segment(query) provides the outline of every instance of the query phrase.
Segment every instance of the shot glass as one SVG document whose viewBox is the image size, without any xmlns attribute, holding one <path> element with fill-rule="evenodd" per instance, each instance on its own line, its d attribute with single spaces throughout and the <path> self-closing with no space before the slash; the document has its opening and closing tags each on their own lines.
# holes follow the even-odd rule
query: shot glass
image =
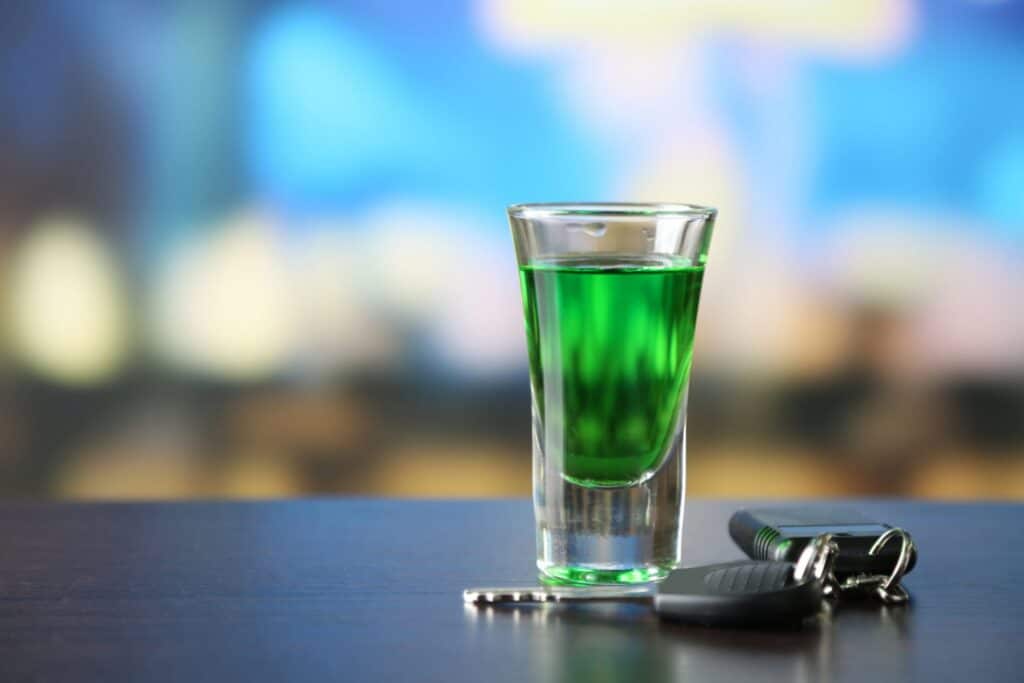
<svg viewBox="0 0 1024 683">
<path fill-rule="evenodd" d="M 580 204 L 518 204 L 507 209 L 519 268 L 528 346 L 532 402 L 533 486 L 537 536 L 537 566 L 546 580 L 575 584 L 631 584 L 659 581 L 680 563 L 685 477 L 686 406 L 699 297 L 716 210 L 687 204 Z"/>
</svg>

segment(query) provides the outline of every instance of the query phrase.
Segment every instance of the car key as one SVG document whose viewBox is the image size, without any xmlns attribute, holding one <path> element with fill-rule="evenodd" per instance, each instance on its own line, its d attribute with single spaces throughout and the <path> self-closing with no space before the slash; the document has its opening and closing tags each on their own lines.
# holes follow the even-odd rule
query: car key
<svg viewBox="0 0 1024 683">
<path fill-rule="evenodd" d="M 773 561 L 741 561 L 675 570 L 657 588 L 627 589 L 600 587 L 547 586 L 522 589 L 473 589 L 464 591 L 464 601 L 476 605 L 518 605 L 535 603 L 605 600 L 648 601 L 660 618 L 680 622 L 727 626 L 760 626 L 797 623 L 820 612 L 825 596 L 825 582 L 835 555 L 835 546 L 826 535 L 808 544 L 797 562 Z"/>
</svg>

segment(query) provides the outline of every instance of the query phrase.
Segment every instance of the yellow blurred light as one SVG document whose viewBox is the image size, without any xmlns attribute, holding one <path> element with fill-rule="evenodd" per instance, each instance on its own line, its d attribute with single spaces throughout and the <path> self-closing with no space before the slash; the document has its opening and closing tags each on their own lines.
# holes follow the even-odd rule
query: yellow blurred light
<svg viewBox="0 0 1024 683">
<path fill-rule="evenodd" d="M 181 499 L 208 493 L 208 474 L 204 465 L 195 459 L 192 452 L 154 447 L 145 443 L 121 442 L 115 441 L 99 443 L 69 454 L 56 475 L 53 485 L 53 493 L 61 498 L 102 500 Z"/>
<path fill-rule="evenodd" d="M 800 362 L 800 353 L 793 343 L 793 332 L 802 304 L 799 288 L 785 262 L 782 236 L 779 226 L 762 226 L 752 231 L 748 213 L 750 198 L 739 164 L 725 137 L 710 127 L 690 130 L 687 135 L 666 142 L 629 172 L 621 194 L 642 201 L 684 201 L 713 206 L 719 209 L 702 296 L 695 355 L 698 366 L 726 372 L 784 372 L 794 357 Z M 756 305 L 737 305 L 738 301 L 755 301 Z"/>
<path fill-rule="evenodd" d="M 752 443 L 741 440 L 733 440 L 697 449 L 687 456 L 687 490 L 701 496 L 720 497 L 744 496 L 766 498 L 834 497 L 869 492 L 870 488 L 862 479 L 856 467 L 823 457 L 821 453 L 789 444 L 782 447 L 759 441 Z"/>
<path fill-rule="evenodd" d="M 367 244 L 371 237 L 335 221 L 323 220 L 304 228 L 305 236 L 294 248 L 292 274 L 297 295 L 296 314 L 301 330 L 301 363 L 304 369 L 317 374 L 343 369 L 347 366 L 371 367 L 385 367 L 396 362 L 400 347 L 394 327 L 385 325 L 372 308 L 372 295 L 375 285 L 367 275 Z"/>
<path fill-rule="evenodd" d="M 370 465 L 364 479 L 351 482 L 339 482 L 339 488 L 358 491 L 364 494 L 406 497 L 440 497 L 523 496 L 530 492 L 530 459 L 528 451 L 498 443 L 466 440 L 401 445 L 391 452 L 384 452 Z"/>
<path fill-rule="evenodd" d="M 457 368 L 480 374 L 506 371 L 525 363 L 525 345 L 522 330 L 520 294 L 511 244 L 484 238 L 488 231 L 485 221 L 456 206 L 411 204 L 382 207 L 366 223 L 372 274 L 369 283 L 391 315 L 420 326 L 430 335 L 440 358 Z"/>
<path fill-rule="evenodd" d="M 60 382 L 79 385 L 89 385 L 109 380 L 124 362 L 129 343 L 126 297 L 115 259 L 95 231 L 85 221 L 69 216 L 52 216 L 35 225 L 14 252 L 9 275 L 8 322 L 13 352 L 18 359 L 39 374 Z"/>
<path fill-rule="evenodd" d="M 582 43 L 596 46 L 674 44 L 710 31 L 733 32 L 759 40 L 775 40 L 792 46 L 840 56 L 872 56 L 890 53 L 905 46 L 914 27 L 915 17 L 912 3 L 908 0 L 872 0 L 820 2 L 800 0 L 637 0 L 630 2 L 603 0 L 548 2 L 542 0 L 482 0 L 478 15 L 485 33 L 504 48 L 519 52 L 557 51 L 572 44 Z"/>
<path fill-rule="evenodd" d="M 835 235 L 826 255 L 830 279 L 845 294 L 857 301 L 869 301 L 902 307 L 925 298 L 946 267 L 956 259 L 956 251 L 950 248 L 949 237 L 957 232 L 950 222 L 936 217 L 910 214 L 896 207 L 855 207 L 838 218 L 827 232 Z"/>
<path fill-rule="evenodd" d="M 1024 454 L 1018 447 L 1017 451 L 978 453 L 949 451 L 934 455 L 912 472 L 908 480 L 907 491 L 910 496 L 924 498 L 972 500 L 985 499 L 1020 499 L 1024 496 Z"/>
<path fill-rule="evenodd" d="M 851 208 L 824 232 L 836 235 L 824 259 L 832 289 L 847 299 L 884 306 L 903 315 L 916 341 L 905 360 L 908 372 L 962 372 L 1000 376 L 1023 365 L 1020 349 L 1024 343 L 1024 320 L 1008 302 L 1018 302 L 1024 294 L 1024 277 L 1013 253 L 976 239 L 984 227 L 954 216 L 910 212 L 899 207 L 869 206 Z"/>
<path fill-rule="evenodd" d="M 174 364 L 213 375 L 238 380 L 260 379 L 281 370 L 288 361 L 293 350 L 295 333 L 292 306 L 293 301 L 285 255 L 276 240 L 271 220 L 257 214 L 243 214 L 231 219 L 207 235 L 176 253 L 158 279 L 155 305 L 154 344 L 162 356 Z"/>
<path fill-rule="evenodd" d="M 712 126 L 687 128 L 684 134 L 677 134 L 662 140 L 656 149 L 640 158 L 633 167 L 625 169 L 620 193 L 634 201 L 681 201 L 713 206 L 719 210 L 719 218 L 716 223 L 712 256 L 716 259 L 732 249 L 739 236 L 736 231 L 747 223 L 745 212 L 749 202 L 746 180 L 741 171 L 741 165 L 727 138 Z"/>
<path fill-rule="evenodd" d="M 695 125 L 694 109 L 703 109 L 705 103 L 691 94 L 702 90 L 702 58 L 689 44 L 674 43 L 670 46 L 583 50 L 561 68 L 558 95 L 581 122 L 601 133 L 611 133 L 635 142 L 650 138 L 663 136 L 667 121 L 674 127 Z M 628 106 L 623 106 L 624 98 L 628 98 Z M 628 83 L 628 92 L 622 87 Z"/>
<path fill-rule="evenodd" d="M 433 334 L 440 356 L 454 366 L 481 375 L 505 372 L 526 365 L 526 353 L 518 275 L 510 245 L 489 246 L 465 244 L 466 254 L 465 264 L 452 274 L 445 303 L 433 323 Z"/>
<path fill-rule="evenodd" d="M 449 279 L 472 255 L 463 249 L 466 225 L 479 225 L 478 221 L 461 214 L 456 208 L 440 205 L 414 205 L 397 204 L 382 206 L 366 217 L 363 226 L 366 237 L 366 256 L 369 268 L 367 286 L 389 312 L 414 321 L 426 321 L 436 314 L 440 308 L 448 303 L 446 287 Z"/>
<path fill-rule="evenodd" d="M 297 467 L 287 453 L 241 451 L 233 455 L 221 472 L 215 489 L 217 497 L 238 498 L 261 498 L 299 496 L 305 492 Z"/>
</svg>

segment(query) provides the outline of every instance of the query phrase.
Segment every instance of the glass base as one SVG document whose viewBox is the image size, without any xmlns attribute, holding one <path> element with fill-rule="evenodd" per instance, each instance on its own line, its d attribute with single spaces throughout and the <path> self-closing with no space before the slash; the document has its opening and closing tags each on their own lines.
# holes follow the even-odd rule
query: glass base
<svg viewBox="0 0 1024 683">
<path fill-rule="evenodd" d="M 548 566 L 538 563 L 538 567 L 541 571 L 541 581 L 548 584 L 559 585 L 592 586 L 597 585 L 633 585 L 660 582 L 668 576 L 670 568 L 657 566 L 625 569 L 605 569 L 583 566 Z"/>
</svg>

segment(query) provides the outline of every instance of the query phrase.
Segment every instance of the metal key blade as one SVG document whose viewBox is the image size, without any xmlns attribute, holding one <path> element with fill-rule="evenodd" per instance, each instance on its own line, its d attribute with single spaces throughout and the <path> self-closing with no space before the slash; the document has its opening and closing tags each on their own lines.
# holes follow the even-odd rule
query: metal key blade
<svg viewBox="0 0 1024 683">
<path fill-rule="evenodd" d="M 571 586 L 533 586 L 527 587 L 475 588 L 463 590 L 464 603 L 478 606 L 518 604 L 522 605 L 579 601 L 589 601 L 652 600 L 656 590 L 651 586 L 625 587 L 611 586 L 607 587 Z"/>
</svg>

